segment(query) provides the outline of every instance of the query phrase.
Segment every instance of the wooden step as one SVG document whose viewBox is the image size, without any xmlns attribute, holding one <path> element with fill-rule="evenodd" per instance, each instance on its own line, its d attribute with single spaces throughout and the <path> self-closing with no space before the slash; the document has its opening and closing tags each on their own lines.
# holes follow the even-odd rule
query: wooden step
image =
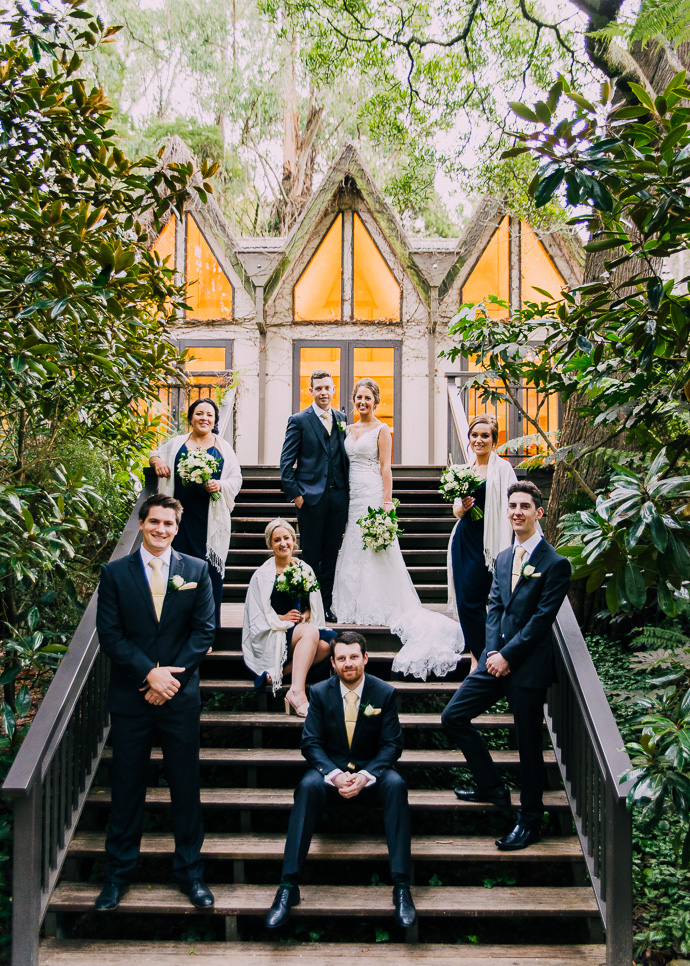
<svg viewBox="0 0 690 966">
<path fill-rule="evenodd" d="M 308 767 L 299 749 L 249 748 L 200 748 L 200 764 L 267 766 L 297 766 Z M 465 767 L 465 759 L 460 751 L 448 749 L 422 749 L 420 750 L 404 750 L 398 762 L 400 766 L 443 767 Z M 519 756 L 517 750 L 493 750 L 490 755 L 497 766 L 514 768 L 519 766 Z M 554 766 L 556 762 L 553 750 L 546 750 L 543 755 L 547 766 Z M 160 748 L 153 748 L 151 755 L 152 761 L 162 761 L 162 753 Z M 105 748 L 102 757 L 103 762 L 112 759 L 112 749 Z"/>
<path fill-rule="evenodd" d="M 449 861 L 514 862 L 548 861 L 573 862 L 582 860 L 583 856 L 577 836 L 546 838 L 526 849 L 514 853 L 498 851 L 493 837 L 481 836 L 446 836 L 412 836 L 412 856 L 413 860 L 441 862 Z M 285 834 L 222 834 L 206 833 L 201 854 L 209 859 L 234 860 L 278 861 L 282 859 L 285 845 Z M 313 837 L 308 856 L 309 860 L 332 861 L 353 861 L 388 860 L 388 850 L 384 837 L 317 835 Z M 104 852 L 105 836 L 103 832 L 81 832 L 74 836 L 68 852 L 74 857 L 98 855 Z M 171 855 L 175 849 L 173 835 L 145 833 L 141 841 L 141 854 L 149 856 Z"/>
<path fill-rule="evenodd" d="M 61 940 L 47 939 L 41 942 L 38 966 L 123 966 L 130 963 L 144 963 L 148 966 L 168 966 L 177 962 L 189 965 L 191 955 L 195 966 L 318 966 L 343 966 L 344 955 L 352 963 L 366 964 L 373 963 L 382 966 L 417 966 L 424 963 L 430 966 L 552 966 L 602 966 L 607 955 L 603 945 L 551 946 L 516 945 L 512 946 L 485 945 L 373 943 L 369 945 L 333 943 L 260 943 L 256 942 L 240 943 L 177 941 L 144 941 Z"/>
<path fill-rule="evenodd" d="M 598 906 L 590 887 L 497 887 L 490 889 L 479 887 L 428 887 L 413 887 L 412 892 L 419 917 L 518 918 L 532 916 L 565 918 L 598 916 Z M 196 909 L 176 887 L 153 884 L 133 885 L 121 901 L 116 913 L 265 916 L 274 898 L 276 886 L 210 884 L 215 897 L 215 906 L 209 911 Z M 295 917 L 318 916 L 353 918 L 392 916 L 391 889 L 372 886 L 305 886 L 301 887 L 301 903 L 290 912 Z M 48 909 L 57 912 L 86 912 L 101 890 L 98 884 L 62 882 L 53 893 Z"/>
<path fill-rule="evenodd" d="M 224 662 L 243 662 L 243 654 L 241 650 L 237 649 L 218 649 L 214 648 L 212 652 L 204 657 L 202 664 Z M 398 652 L 397 650 L 370 650 L 368 654 L 370 664 L 376 663 L 391 664 Z M 459 659 L 459 665 L 470 665 L 470 658 L 469 654 L 462 654 Z M 335 630 L 340 625 L 329 625 Z"/>
<path fill-rule="evenodd" d="M 208 727 L 217 726 L 230 727 L 283 728 L 302 729 L 305 719 L 296 716 L 266 712 L 250 712 L 238 713 L 219 711 L 208 711 L 201 714 L 201 725 Z M 418 714 L 400 714 L 399 719 L 403 728 L 427 728 L 441 729 L 441 714 L 416 713 Z M 475 726 L 482 729 L 512 728 L 515 724 L 511 714 L 486 714 L 474 719 Z"/>
<path fill-rule="evenodd" d="M 293 789 L 216 787 L 201 789 L 201 802 L 204 807 L 211 808 L 258 810 L 290 810 L 293 804 Z M 451 789 L 436 790 L 422 789 L 409 789 L 408 794 L 410 808 L 417 811 L 496 812 L 503 810 L 501 806 L 485 803 L 463 802 L 457 800 Z M 545 811 L 569 811 L 569 805 L 564 791 L 548 791 L 543 794 Z M 169 805 L 170 795 L 168 787 L 154 787 L 146 789 L 146 806 L 160 807 Z M 87 800 L 90 805 L 109 806 L 111 802 L 111 791 L 109 787 L 93 787 Z M 511 805 L 514 810 L 520 807 L 519 792 L 513 791 L 511 795 Z"/>
<path fill-rule="evenodd" d="M 400 695 L 407 696 L 412 695 L 419 696 L 431 694 L 446 695 L 453 694 L 459 687 L 459 681 L 429 681 L 425 682 L 419 681 L 399 680 L 395 679 L 389 682 Z M 233 693 L 237 694 L 249 692 L 253 692 L 253 682 L 236 680 L 201 680 L 200 687 L 203 692 Z"/>
</svg>

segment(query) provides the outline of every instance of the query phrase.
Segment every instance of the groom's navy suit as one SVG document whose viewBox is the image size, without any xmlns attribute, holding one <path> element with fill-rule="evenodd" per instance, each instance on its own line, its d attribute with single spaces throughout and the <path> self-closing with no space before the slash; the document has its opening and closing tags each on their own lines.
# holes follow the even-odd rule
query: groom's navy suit
<svg viewBox="0 0 690 966">
<path fill-rule="evenodd" d="M 302 735 L 301 750 L 310 768 L 295 791 L 285 847 L 283 876 L 298 876 L 308 852 L 318 814 L 323 806 L 354 805 L 382 807 L 392 877 L 410 879 L 410 819 L 406 784 L 394 767 L 402 752 L 402 732 L 398 716 L 394 687 L 366 673 L 351 748 L 348 743 L 340 681 L 336 675 L 311 687 L 309 709 Z M 343 771 L 365 771 L 376 779 L 375 783 L 362 789 L 354 798 L 344 799 L 334 786 L 326 783 L 325 778 L 336 769 Z"/>
<path fill-rule="evenodd" d="M 542 740 L 543 708 L 547 689 L 554 677 L 554 661 L 551 628 L 567 592 L 571 570 L 568 560 L 560 555 L 542 537 L 529 558 L 529 566 L 534 568 L 529 578 L 522 576 L 511 592 L 513 547 L 500 553 L 496 559 L 486 626 L 486 645 L 476 669 L 465 681 L 443 712 L 442 723 L 463 752 L 481 791 L 502 785 L 502 779 L 481 736 L 471 723 L 473 718 L 487 710 L 502 696 L 506 697 L 514 717 L 520 762 L 521 807 L 517 822 L 525 828 L 539 827 L 543 812 L 542 800 L 544 780 Z M 486 665 L 488 654 L 496 650 L 509 662 L 510 674 L 500 677 L 489 674 Z"/>
<path fill-rule="evenodd" d="M 341 428 L 346 422 L 346 414 L 332 409 L 332 422 L 330 434 L 311 406 L 289 418 L 280 463 L 282 488 L 289 501 L 301 495 L 305 501 L 297 513 L 303 560 L 311 566 L 319 580 L 324 607 L 330 610 L 337 558 L 347 521 L 348 507 L 348 460 L 344 445 L 345 434 Z"/>
<path fill-rule="evenodd" d="M 200 716 L 199 665 L 215 638 L 215 608 L 207 562 L 171 550 L 169 579 L 179 574 L 186 583 L 196 583 L 196 587 L 184 590 L 167 590 L 159 623 L 139 550 L 131 555 L 103 566 L 98 593 L 97 624 L 100 646 L 112 661 L 109 698 L 113 752 L 111 816 L 106 841 L 106 879 L 123 886 L 131 881 L 138 859 L 143 820 L 147 774 L 154 738 L 160 742 L 171 797 L 175 844 L 173 867 L 177 877 L 184 885 L 204 875 L 200 852 L 204 837 L 199 788 L 199 740 Z M 182 685 L 174 696 L 159 707 L 148 703 L 141 690 L 147 674 L 156 666 L 185 667 L 184 673 L 176 674 Z"/>
</svg>

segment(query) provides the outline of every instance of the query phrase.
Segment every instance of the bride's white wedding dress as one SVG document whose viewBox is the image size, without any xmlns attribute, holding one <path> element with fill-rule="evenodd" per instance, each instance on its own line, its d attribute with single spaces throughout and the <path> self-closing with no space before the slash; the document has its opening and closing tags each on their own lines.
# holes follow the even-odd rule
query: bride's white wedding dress
<svg viewBox="0 0 690 966">
<path fill-rule="evenodd" d="M 465 645 L 459 623 L 441 614 L 423 607 L 404 563 L 398 540 L 385 550 L 377 552 L 363 547 L 362 533 L 356 521 L 367 512 L 369 507 L 378 508 L 383 505 L 383 484 L 378 453 L 379 426 L 355 439 L 349 431 L 344 444 L 349 458 L 349 508 L 347 525 L 338 559 L 334 581 L 333 608 L 339 622 L 365 626 L 386 625 L 401 639 L 403 646 L 394 659 L 392 669 L 425 680 L 430 672 L 442 677 L 454 668 Z"/>
</svg>

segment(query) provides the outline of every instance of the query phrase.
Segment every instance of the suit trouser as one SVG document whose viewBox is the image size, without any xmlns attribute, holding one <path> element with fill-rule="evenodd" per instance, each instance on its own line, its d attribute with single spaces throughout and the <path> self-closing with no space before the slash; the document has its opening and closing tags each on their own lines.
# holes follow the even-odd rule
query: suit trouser
<svg viewBox="0 0 690 966">
<path fill-rule="evenodd" d="M 324 608 L 330 609 L 332 602 L 333 586 L 337 559 L 348 518 L 348 490 L 344 487 L 327 487 L 321 499 L 314 505 L 303 504 L 297 511 L 302 559 L 312 567 L 321 586 L 321 592 Z"/>
<path fill-rule="evenodd" d="M 182 883 L 203 877 L 203 862 L 200 856 L 204 835 L 199 783 L 200 712 L 196 710 L 171 713 L 172 709 L 152 707 L 147 713 L 131 716 L 111 713 L 112 765 L 112 806 L 105 846 L 108 857 L 106 878 L 119 884 L 128 884 L 133 877 L 139 855 L 142 830 L 148 769 L 154 738 L 158 738 L 163 754 L 165 774 L 170 791 L 175 845 L 172 870 Z"/>
<path fill-rule="evenodd" d="M 323 776 L 317 770 L 309 769 L 294 792 L 294 803 L 290 816 L 283 865 L 283 876 L 298 876 L 308 853 L 318 815 L 323 807 L 348 807 L 359 805 L 367 808 L 382 807 L 392 878 L 403 877 L 409 880 L 411 868 L 411 830 L 406 781 L 393 769 L 385 769 L 378 778 L 375 784 L 365 788 L 353 799 L 344 799 L 334 786 L 326 783 Z"/>
<path fill-rule="evenodd" d="M 473 719 L 493 706 L 500 697 L 506 697 L 513 715 L 520 762 L 521 806 L 517 822 L 529 828 L 539 825 L 543 814 L 544 765 L 542 740 L 543 710 L 546 694 L 546 688 L 526 688 L 513 685 L 509 676 L 497 678 L 486 671 L 476 671 L 469 675 L 443 712 L 442 723 L 464 755 L 480 790 L 485 790 L 502 784 L 503 780 L 480 733 L 471 723 Z"/>
</svg>

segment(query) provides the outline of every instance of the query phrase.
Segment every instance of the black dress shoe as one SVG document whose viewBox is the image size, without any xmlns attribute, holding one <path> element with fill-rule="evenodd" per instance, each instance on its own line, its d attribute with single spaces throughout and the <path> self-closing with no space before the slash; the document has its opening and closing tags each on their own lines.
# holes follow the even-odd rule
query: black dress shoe
<svg viewBox="0 0 690 966">
<path fill-rule="evenodd" d="M 511 802 L 509 789 L 505 784 L 486 789 L 475 788 L 471 789 L 456 788 L 454 792 L 457 798 L 461 801 L 467 802 L 490 803 L 502 806 L 510 806 Z"/>
<path fill-rule="evenodd" d="M 283 925 L 289 917 L 290 909 L 300 903 L 300 896 L 299 887 L 295 885 L 291 887 L 283 886 L 279 887 L 271 907 L 266 916 L 265 923 L 266 928 L 271 929 L 276 929 Z"/>
<path fill-rule="evenodd" d="M 328 623 L 337 623 L 337 618 L 333 611 L 329 608 L 325 608 L 325 621 Z"/>
<path fill-rule="evenodd" d="M 540 841 L 540 833 L 539 828 L 527 828 L 519 824 L 517 824 L 510 833 L 495 842 L 498 849 L 502 851 L 515 851 L 523 849 L 532 844 Z"/>
<path fill-rule="evenodd" d="M 404 928 L 410 928 L 416 921 L 417 916 L 409 885 L 395 885 L 393 888 L 393 896 L 394 914 L 397 924 Z"/>
<path fill-rule="evenodd" d="M 118 884 L 109 880 L 105 885 L 95 901 L 94 905 L 97 910 L 110 910 L 115 909 L 128 889 L 128 884 Z"/>
<path fill-rule="evenodd" d="M 213 906 L 215 901 L 212 893 L 205 883 L 203 879 L 195 879 L 187 883 L 183 883 L 180 887 L 182 892 L 187 895 L 193 905 L 199 908 L 209 908 Z"/>
</svg>

